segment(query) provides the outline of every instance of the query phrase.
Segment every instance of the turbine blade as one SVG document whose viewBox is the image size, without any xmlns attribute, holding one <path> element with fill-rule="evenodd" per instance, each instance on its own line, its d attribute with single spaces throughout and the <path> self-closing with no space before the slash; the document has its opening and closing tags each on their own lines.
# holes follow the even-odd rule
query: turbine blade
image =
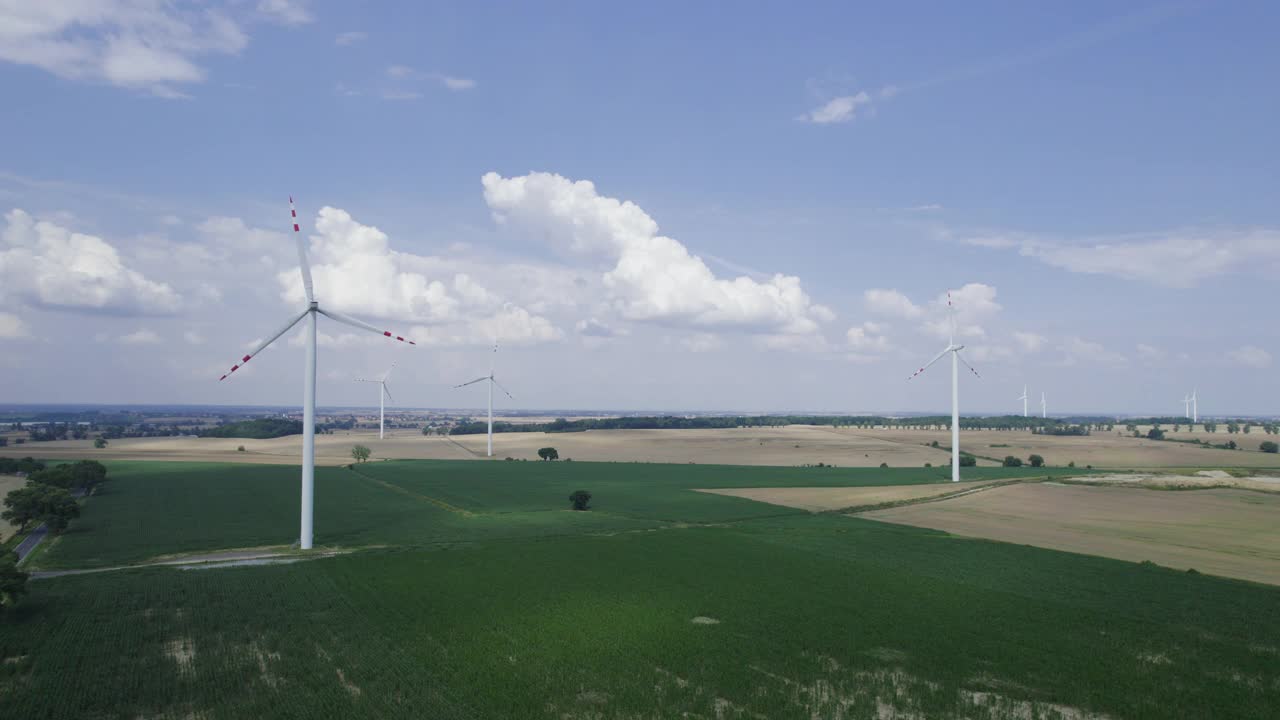
<svg viewBox="0 0 1280 720">
<path fill-rule="evenodd" d="M 956 320 L 955 309 L 952 301 L 950 289 L 947 292 L 947 300 L 949 315 L 951 335 L 951 344 L 954 344 L 954 341 L 956 333 Z"/>
<path fill-rule="evenodd" d="M 910 381 L 925 371 L 929 367 L 935 363 L 951 350 L 950 346 L 941 352 L 926 364 L 920 368 L 911 376 L 906 380 Z"/>
<path fill-rule="evenodd" d="M 242 359 L 218 380 L 220 381 L 224 380 L 254 357 L 273 342 L 288 331 L 302 319 L 310 311 L 309 308 L 298 315 L 290 319 L 288 323 L 241 358 Z"/>
<path fill-rule="evenodd" d="M 455 389 L 467 386 L 489 379 L 489 376 L 485 376 L 457 385 L 453 386 Z"/>
<path fill-rule="evenodd" d="M 384 382 L 388 379 L 390 375 L 397 365 L 393 362 L 392 366 L 383 374 L 382 381 Z"/>
<path fill-rule="evenodd" d="M 401 336 L 395 335 L 389 331 L 382 330 L 374 326 L 346 315 L 322 308 L 317 308 L 317 311 L 333 320 L 361 329 L 365 330 L 412 345 L 416 345 L 416 343 Z"/>
<path fill-rule="evenodd" d="M 289 199 L 292 225 L 294 233 L 304 289 L 308 303 L 315 302 L 311 271 L 309 265 L 305 242 L 301 234 L 293 199 L 291 195 Z"/>
<path fill-rule="evenodd" d="M 387 387 L 385 382 L 382 382 L 381 384 L 383 392 L 385 393 L 388 400 L 394 401 Z"/>
<path fill-rule="evenodd" d="M 965 360 L 961 354 L 957 350 L 956 355 L 960 362 L 973 373 L 977 377 L 981 378 L 980 374 Z"/>
<path fill-rule="evenodd" d="M 511 399 L 515 398 L 499 383 L 494 378 L 490 378 L 494 384 L 506 394 Z"/>
</svg>

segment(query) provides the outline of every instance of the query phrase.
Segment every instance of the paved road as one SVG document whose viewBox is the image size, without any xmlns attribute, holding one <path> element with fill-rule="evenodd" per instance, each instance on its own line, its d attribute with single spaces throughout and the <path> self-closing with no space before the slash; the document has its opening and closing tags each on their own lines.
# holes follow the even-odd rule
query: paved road
<svg viewBox="0 0 1280 720">
<path fill-rule="evenodd" d="M 15 550 L 18 556 L 18 564 L 24 562 L 28 555 L 35 550 L 48 533 L 48 527 L 43 523 L 33 531 L 19 544 Z M 72 496 L 77 499 L 83 498 L 86 495 L 84 489 L 76 489 L 71 491 Z"/>
<path fill-rule="evenodd" d="M 27 557 L 39 544 L 47 534 L 48 530 L 47 526 L 43 523 L 33 531 L 17 546 L 16 551 L 18 558 L 18 564 L 21 564 Z"/>
</svg>

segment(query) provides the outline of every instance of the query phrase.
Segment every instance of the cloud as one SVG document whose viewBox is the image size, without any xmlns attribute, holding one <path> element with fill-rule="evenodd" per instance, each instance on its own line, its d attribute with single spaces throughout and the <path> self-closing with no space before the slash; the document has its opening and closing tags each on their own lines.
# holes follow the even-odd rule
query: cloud
<svg viewBox="0 0 1280 720">
<path fill-rule="evenodd" d="M 1019 254 L 1071 272 L 1104 275 L 1178 288 L 1192 287 L 1209 278 L 1236 272 L 1255 270 L 1280 271 L 1280 230 L 1261 228 L 1248 230 L 1189 230 L 1133 235 L 1101 236 L 1066 242 L 1019 233 L 982 235 L 964 238 L 966 244 L 997 249 L 1015 249 Z"/>
<path fill-rule="evenodd" d="M 1156 347 L 1142 343 L 1137 343 L 1135 348 L 1139 356 L 1145 360 L 1152 361 L 1162 360 L 1166 357 L 1166 353 L 1162 350 Z"/>
<path fill-rule="evenodd" d="M 334 41 L 337 46 L 352 46 L 364 42 L 368 37 L 367 33 L 360 31 L 350 31 L 341 33 L 336 36 Z"/>
<path fill-rule="evenodd" d="M 449 272 L 441 259 L 392 251 L 388 236 L 376 227 L 361 224 L 341 209 L 325 206 L 319 212 L 316 223 L 317 234 L 309 238 L 314 286 L 324 305 L 338 311 L 417 324 L 412 338 L 422 344 L 455 345 L 480 344 L 497 341 L 508 343 L 533 343 L 561 339 L 562 332 L 545 319 L 485 288 L 464 272 Z M 297 307 L 306 301 L 297 267 L 278 273 L 282 299 Z"/>
<path fill-rule="evenodd" d="M 472 79 L 450 75 L 438 72 L 429 72 L 421 73 L 412 67 L 396 64 L 387 67 L 385 72 L 390 77 L 402 80 L 416 78 L 422 78 L 438 84 L 451 91 L 462 91 L 472 89 L 477 85 L 476 81 Z M 383 93 L 385 98 L 387 93 Z"/>
<path fill-rule="evenodd" d="M 581 335 L 586 337 L 601 338 L 608 338 L 627 334 L 624 330 L 616 329 L 601 321 L 595 318 L 580 320 L 575 323 L 575 330 Z"/>
<path fill-rule="evenodd" d="M 870 312 L 882 315 L 910 319 L 918 317 L 924 313 L 923 309 L 917 306 L 904 294 L 894 289 L 869 289 L 864 292 L 864 307 Z"/>
<path fill-rule="evenodd" d="M 864 105 L 869 105 L 872 101 L 870 96 L 865 92 L 860 92 L 855 95 L 847 95 L 834 98 L 823 105 L 798 117 L 799 120 L 815 124 L 826 124 L 845 123 L 854 119 L 858 108 Z"/>
<path fill-rule="evenodd" d="M 1236 364 L 1246 367 L 1260 369 L 1269 367 L 1272 363 L 1272 355 L 1267 351 L 1254 345 L 1245 345 L 1227 353 L 1228 358 Z"/>
<path fill-rule="evenodd" d="M 849 328 L 846 334 L 847 345 L 859 354 L 882 353 L 891 349 L 891 345 L 883 334 L 884 327 L 874 322 L 865 322 L 861 325 Z"/>
<path fill-rule="evenodd" d="M 132 333 L 119 337 L 118 340 L 121 344 L 136 345 L 148 345 L 161 343 L 161 338 L 154 331 L 147 329 L 140 329 Z"/>
<path fill-rule="evenodd" d="M 932 305 L 938 315 L 954 312 L 955 332 L 957 337 L 981 338 L 987 335 L 982 323 L 1002 310 L 1002 306 L 995 302 L 997 291 L 995 287 L 981 283 L 968 283 L 960 288 L 939 295 L 934 301 Z M 951 337 L 952 325 L 949 317 L 942 317 L 924 323 L 925 331 L 939 338 L 945 339 Z"/>
<path fill-rule="evenodd" d="M 458 91 L 473 89 L 477 83 L 472 79 L 439 74 L 435 74 L 434 77 L 449 90 Z"/>
<path fill-rule="evenodd" d="M 7 224 L 0 238 L 0 297 L 14 298 L 43 308 L 85 310 L 129 314 L 165 314 L 177 311 L 181 300 L 169 285 L 152 281 L 125 265 L 115 247 L 98 237 L 77 233 L 48 221 L 37 221 L 19 208 L 5 214 Z"/>
<path fill-rule="evenodd" d="M 1126 364 L 1128 360 L 1124 355 L 1107 349 L 1102 344 L 1075 336 L 1067 337 L 1057 348 L 1061 356 L 1061 360 L 1058 364 L 1066 366 L 1085 365 L 1118 366 Z"/>
<path fill-rule="evenodd" d="M 189 330 L 184 332 L 183 336 L 185 341 L 189 344 L 194 345 L 201 345 L 206 342 L 205 338 L 199 333 L 194 331 Z"/>
<path fill-rule="evenodd" d="M 1032 353 L 1039 352 L 1045 345 L 1047 339 L 1041 335 L 1029 332 L 1023 332 L 1015 331 L 1013 334 L 1016 342 L 1021 350 L 1025 353 Z"/>
<path fill-rule="evenodd" d="M 14 339 L 28 336 L 29 332 L 23 320 L 15 314 L 4 312 L 0 312 L 0 339 Z"/>
<path fill-rule="evenodd" d="M 664 325 L 709 329 L 737 329 L 757 333 L 813 334 L 834 315 L 828 308 L 811 302 L 797 277 L 778 274 L 763 282 L 742 276 L 731 279 L 717 278 L 704 262 L 680 242 L 659 234 L 657 223 L 634 203 L 600 195 L 590 181 L 573 181 L 555 174 L 535 173 L 507 179 L 491 171 L 482 178 L 485 198 L 497 222 L 530 231 L 533 235 L 575 253 L 593 256 L 614 266 L 600 278 L 614 310 L 627 319 Z"/>
<path fill-rule="evenodd" d="M 237 54 L 249 41 L 238 25 L 216 9 L 139 0 L 102 0 L 98 2 L 72 2 L 48 0 L 41 2 L 7 2 L 0 4 L 0 60 L 36 67 L 63 78 L 105 83 L 136 90 L 145 90 L 162 97 L 183 97 L 176 87 L 203 81 L 204 72 L 195 59 L 212 54 Z"/>
<path fill-rule="evenodd" d="M 422 98 L 421 93 L 410 91 L 383 91 L 380 96 L 383 100 L 399 101 L 414 100 Z"/>
<path fill-rule="evenodd" d="M 257 12 L 270 21 L 285 25 L 293 26 L 313 22 L 314 18 L 309 11 L 307 0 L 261 0 L 257 5 Z"/>
</svg>

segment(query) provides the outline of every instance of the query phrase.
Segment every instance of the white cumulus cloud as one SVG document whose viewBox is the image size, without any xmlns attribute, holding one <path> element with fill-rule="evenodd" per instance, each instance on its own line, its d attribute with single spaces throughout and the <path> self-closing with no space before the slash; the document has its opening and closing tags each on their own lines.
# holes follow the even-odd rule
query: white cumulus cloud
<svg viewBox="0 0 1280 720">
<path fill-rule="evenodd" d="M 98 237 L 74 232 L 51 222 L 37 221 L 23 210 L 15 209 L 5 215 L 6 225 L 0 239 L 0 297 L 10 297 L 44 308 L 89 310 L 127 314 L 166 314 L 175 311 L 180 304 L 179 297 L 169 285 L 149 280 L 140 273 L 126 266 L 115 247 Z"/>
<path fill-rule="evenodd" d="M 182 96 L 175 87 L 202 81 L 206 73 L 196 62 L 202 55 L 239 53 L 249 39 L 235 22 L 219 10 L 200 5 L 183 5 L 152 0 L 99 0 L 95 2 L 73 2 L 65 0 L 6 0 L 0 3 L 0 60 L 37 67 L 64 78 L 102 82 L 133 89 L 146 90 L 163 97 Z"/>
<path fill-rule="evenodd" d="M 341 209 L 325 206 L 319 212 L 316 223 L 317 234 L 310 239 L 313 282 L 318 301 L 334 310 L 418 324 L 412 338 L 424 344 L 471 344 L 498 341 L 510 343 L 543 342 L 560 338 L 562 333 L 545 318 L 513 304 L 478 283 L 468 273 L 443 271 L 438 259 L 393 251 L 388 236 L 376 227 L 361 224 Z M 306 301 L 297 267 L 278 273 L 283 298 L 294 306 Z"/>
<path fill-rule="evenodd" d="M 1267 351 L 1259 347 L 1251 345 L 1245 345 L 1227 353 L 1229 359 L 1239 365 L 1252 368 L 1261 369 L 1269 367 L 1272 363 L 1272 355 Z"/>
<path fill-rule="evenodd" d="M 274 22 L 285 25 L 298 25 L 313 22 L 314 18 L 309 9 L 307 0 L 260 0 L 257 6 L 259 14 Z"/>
<path fill-rule="evenodd" d="M 870 312 L 888 316 L 910 319 L 918 317 L 924 313 L 923 309 L 913 303 L 905 294 L 893 289 L 869 289 L 864 292 L 864 306 Z"/>
<path fill-rule="evenodd" d="M 600 195 L 591 181 L 573 181 L 556 174 L 535 173 L 507 179 L 491 171 L 482 178 L 485 198 L 497 221 L 519 227 L 577 253 L 592 255 L 614 264 L 601 278 L 615 310 L 626 319 L 697 328 L 733 328 L 762 333 L 801 334 L 817 333 L 819 324 L 833 319 L 832 311 L 811 301 L 797 277 L 778 274 L 763 282 L 744 276 L 728 279 L 718 278 L 701 259 L 680 242 L 660 234 L 657 223 L 634 203 Z"/>
<path fill-rule="evenodd" d="M 856 94 L 836 97 L 811 111 L 802 115 L 797 119 L 816 124 L 826 124 L 845 123 L 854 119 L 859 107 L 870 104 L 873 99 L 865 92 L 860 92 Z"/>
</svg>

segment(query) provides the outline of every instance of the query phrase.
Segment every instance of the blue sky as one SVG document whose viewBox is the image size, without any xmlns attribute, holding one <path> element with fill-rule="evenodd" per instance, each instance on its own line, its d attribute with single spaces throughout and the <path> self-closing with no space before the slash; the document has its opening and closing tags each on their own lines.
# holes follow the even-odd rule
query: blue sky
<svg viewBox="0 0 1280 720">
<path fill-rule="evenodd" d="M 210 382 L 295 307 L 296 271 L 284 200 L 297 196 L 323 301 L 422 340 L 411 356 L 335 327 L 322 350 L 320 404 L 362 404 L 364 387 L 349 381 L 398 359 L 404 404 L 459 407 L 480 402 L 448 387 L 484 368 L 487 344 L 500 342 L 499 368 L 522 408 L 943 410 L 947 406 L 946 372 L 902 380 L 943 346 L 941 296 L 955 289 L 968 356 L 984 377 L 965 379 L 961 407 L 972 412 L 1012 411 L 1024 382 L 1057 412 L 1175 412 L 1194 386 L 1207 413 L 1276 413 L 1278 333 L 1268 319 L 1280 257 L 1275 33 L 1280 12 L 1268 3 L 1127 5 L 1108 3 L 899 3 L 888 6 L 651 3 L 646 5 L 356 4 L 275 0 L 174 4 L 135 0 L 29 3 L 0 0 L 0 80 L 9 99 L 0 115 L 7 150 L 0 160 L 1 397 L 13 402 L 296 402 L 301 349 L 283 339 L 230 383 Z"/>
</svg>

